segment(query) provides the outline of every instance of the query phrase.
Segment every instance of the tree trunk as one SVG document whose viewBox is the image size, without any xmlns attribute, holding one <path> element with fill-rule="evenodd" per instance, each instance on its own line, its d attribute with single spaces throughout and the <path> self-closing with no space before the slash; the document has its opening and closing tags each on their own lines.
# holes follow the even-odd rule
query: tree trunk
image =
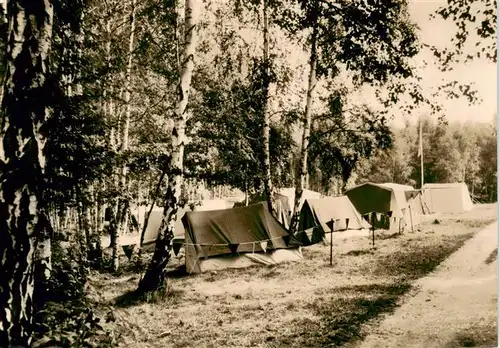
<svg viewBox="0 0 500 348">
<path fill-rule="evenodd" d="M 35 312 L 43 309 L 44 303 L 49 291 L 49 282 L 52 270 L 51 255 L 51 243 L 53 231 L 47 214 L 41 213 L 39 215 L 39 233 L 35 255 L 35 263 L 34 270 L 35 268 L 34 289 L 33 295 L 34 301 L 34 306 Z"/>
<path fill-rule="evenodd" d="M 112 251 L 111 269 L 115 272 L 119 269 L 119 233 L 121 216 L 120 215 L 120 199 L 116 199 L 114 203 L 114 207 L 110 208 L 111 216 L 109 225 L 110 239 L 111 243 L 110 244 Z"/>
<path fill-rule="evenodd" d="M 264 78 L 263 89 L 263 127 L 262 131 L 264 151 L 263 152 L 264 180 L 264 188 L 269 210 L 274 216 L 275 210 L 273 192 L 270 161 L 270 118 L 268 110 L 268 103 L 270 79 L 269 43 L 268 16 L 268 0 L 263 0 L 263 55 L 264 73 L 263 80 Z"/>
<path fill-rule="evenodd" d="M 135 20 L 136 2 L 133 0 L 131 1 L 130 24 L 129 44 L 128 55 L 125 83 L 125 95 L 124 99 L 126 110 L 123 127 L 123 132 L 121 146 L 121 152 L 124 153 L 128 151 L 129 143 L 129 134 L 131 107 L 130 99 L 131 91 L 131 81 L 132 63 L 134 44 Z M 128 210 L 129 206 L 128 197 L 128 183 L 127 179 L 128 169 L 127 164 L 122 165 L 119 181 L 120 191 L 123 196 L 118 199 L 117 214 L 116 227 L 115 232 L 118 234 L 125 234 L 128 228 Z M 116 242 L 114 245 L 113 251 L 112 266 L 114 271 L 117 271 L 119 266 L 118 249 L 118 236 L 113 236 Z"/>
<path fill-rule="evenodd" d="M 145 292 L 157 290 L 164 286 L 166 275 L 166 267 L 171 255 L 172 242 L 179 205 L 183 175 L 183 163 L 184 147 L 186 140 L 185 131 L 186 123 L 189 117 L 186 112 L 192 75 L 194 67 L 194 60 L 196 40 L 196 15 L 193 14 L 196 0 L 185 0 L 185 38 L 183 46 L 183 61 L 181 67 L 179 85 L 178 83 L 176 106 L 174 118 L 174 126 L 172 132 L 172 154 L 170 165 L 172 173 L 169 177 L 168 186 L 165 198 L 165 207 L 153 257 L 144 276 L 139 283 L 139 291 Z"/>
<path fill-rule="evenodd" d="M 162 183 L 166 173 L 165 169 L 163 170 L 152 198 L 152 202 L 150 208 L 146 214 L 140 237 L 139 249 L 138 254 L 138 262 L 140 262 L 142 256 L 144 239 L 147 228 L 149 221 L 150 216 L 155 205 L 157 197 L 160 191 Z"/>
<path fill-rule="evenodd" d="M 307 182 L 308 167 L 307 166 L 309 140 L 312 117 L 312 104 L 317 81 L 316 76 L 317 50 L 316 46 L 317 34 L 316 24 L 313 29 L 311 40 L 311 51 L 309 63 L 310 67 L 308 82 L 308 87 L 304 119 L 303 132 L 301 150 L 299 179 L 295 181 L 295 192 L 294 207 L 291 224 L 290 225 L 290 233 L 296 233 L 298 226 L 300 212 L 299 209 L 303 191 L 306 186 Z"/>
<path fill-rule="evenodd" d="M 6 47 L 6 68 L 3 86 L 0 129 L 0 200 L 0 347 L 29 346 L 31 342 L 31 327 L 33 315 L 34 267 L 35 252 L 38 247 L 38 238 L 45 244 L 46 238 L 42 235 L 47 219 L 41 218 L 44 207 L 42 200 L 44 185 L 43 174 L 45 163 L 44 150 L 46 139 L 43 129 L 48 112 L 46 103 L 49 93 L 45 77 L 52 35 L 53 9 L 50 1 L 46 0 L 16 1 L 12 0 L 8 4 L 7 18 L 9 22 Z"/>
</svg>

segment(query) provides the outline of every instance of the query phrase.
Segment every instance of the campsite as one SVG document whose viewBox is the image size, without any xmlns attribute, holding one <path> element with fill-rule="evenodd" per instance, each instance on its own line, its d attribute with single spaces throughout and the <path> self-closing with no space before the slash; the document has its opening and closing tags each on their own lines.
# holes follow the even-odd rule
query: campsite
<svg viewBox="0 0 500 348">
<path fill-rule="evenodd" d="M 450 1 L 396 0 L 90 0 L 0 0 L 0 348 L 179 347 L 427 347 L 494 346 L 496 342 L 498 212 L 496 3 L 492 0 Z"/>
<path fill-rule="evenodd" d="M 159 302 L 135 301 L 132 295 L 139 274 L 124 271 L 118 278 L 95 274 L 91 282 L 92 292 L 105 314 L 109 306 L 115 306 L 116 321 L 108 326 L 122 336 L 120 346 L 161 347 L 190 347 L 194 346 L 217 347 L 312 347 L 336 346 L 356 347 L 360 340 L 373 330 L 382 316 L 390 312 L 418 291 L 413 282 L 426 275 L 476 233 L 496 219 L 496 205 L 477 205 L 471 211 L 454 214 L 444 214 L 422 224 L 418 231 L 399 234 L 385 230 L 377 230 L 375 249 L 371 245 L 370 232 L 357 230 L 334 233 L 334 266 L 329 266 L 329 246 L 321 243 L 303 248 L 304 259 L 275 265 L 220 270 L 190 275 L 176 275 L 177 261 L 171 263 L 169 270 L 172 274 L 167 296 Z M 476 339 L 476 346 L 493 347 L 496 343 L 496 304 L 484 321 L 469 334 Z M 454 336 L 450 336 L 448 344 L 453 348 Z M 440 220 L 440 224 L 433 223 L 436 218 Z M 491 246 L 491 251 L 495 250 L 496 244 Z"/>
</svg>

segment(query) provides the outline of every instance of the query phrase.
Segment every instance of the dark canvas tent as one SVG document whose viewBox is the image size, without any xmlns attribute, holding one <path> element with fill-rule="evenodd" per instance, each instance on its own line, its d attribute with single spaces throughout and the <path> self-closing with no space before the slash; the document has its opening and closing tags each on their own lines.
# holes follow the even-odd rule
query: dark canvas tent
<svg viewBox="0 0 500 348">
<path fill-rule="evenodd" d="M 257 263 L 263 263 L 270 264 L 279 262 L 285 259 L 298 259 L 302 257 L 297 247 L 301 245 L 294 237 L 289 235 L 285 229 L 269 212 L 265 201 L 251 206 L 203 212 L 187 212 L 182 219 L 185 229 L 186 268 L 188 272 L 202 272 L 207 270 L 234 267 L 242 267 Z"/>
<path fill-rule="evenodd" d="M 373 212 L 379 213 L 380 219 L 376 221 L 375 228 L 398 229 L 418 223 L 419 219 L 418 211 L 411 211 L 416 209 L 420 200 L 415 201 L 419 196 L 418 190 L 415 190 L 412 186 L 389 183 L 385 183 L 379 184 L 368 182 L 349 189 L 345 193 L 358 211 L 363 215 Z"/>
<path fill-rule="evenodd" d="M 317 243 L 324 240 L 326 234 L 331 231 L 331 227 L 330 223 L 333 218 L 334 222 L 334 231 L 340 231 L 350 229 L 352 230 L 357 229 L 369 228 L 370 226 L 361 216 L 349 199 L 344 195 L 339 197 L 329 197 L 317 199 L 307 199 L 301 209 L 299 223 L 299 231 L 296 235 L 297 239 L 305 245 L 309 245 Z"/>
</svg>

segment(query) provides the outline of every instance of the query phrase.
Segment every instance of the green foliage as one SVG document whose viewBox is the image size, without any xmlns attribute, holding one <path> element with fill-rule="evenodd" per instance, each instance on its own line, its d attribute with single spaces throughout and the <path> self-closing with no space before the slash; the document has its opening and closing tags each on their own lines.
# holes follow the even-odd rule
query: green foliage
<svg viewBox="0 0 500 348">
<path fill-rule="evenodd" d="M 259 61 L 256 61 L 249 82 L 236 80 L 228 87 L 214 83 L 209 89 L 203 91 L 202 100 L 196 107 L 192 123 L 203 124 L 203 128 L 199 129 L 198 135 L 188 147 L 186 163 L 196 160 L 198 165 L 204 162 L 210 181 L 222 184 L 228 184 L 243 190 L 251 185 L 259 191 L 263 171 L 261 163 L 261 157 L 264 151 L 261 139 L 263 103 L 262 92 L 262 78 Z M 291 134 L 281 125 L 276 123 L 271 126 L 270 139 L 270 153 L 274 176 L 278 178 L 280 174 L 287 173 L 287 155 L 292 145 Z M 204 159 L 200 158 L 201 153 L 207 154 Z"/>
<path fill-rule="evenodd" d="M 89 308 L 87 303 L 82 300 L 60 303 L 51 302 L 47 303 L 45 309 L 38 314 L 42 321 L 38 328 L 41 332 L 39 338 L 36 338 L 32 346 L 39 348 L 56 346 L 65 348 L 73 347 L 77 348 L 82 347 L 115 347 L 115 338 L 110 332 L 105 330 L 101 324 L 101 319 L 96 316 L 93 310 Z"/>
<path fill-rule="evenodd" d="M 438 59 L 441 65 L 442 71 L 453 70 L 453 64 L 467 62 L 474 59 L 481 58 L 494 62 L 497 60 L 497 46 L 496 48 L 497 35 L 496 31 L 497 19 L 496 1 L 490 0 L 451 0 L 445 5 L 440 7 L 435 13 L 430 16 L 433 18 L 440 17 L 445 20 L 449 20 L 453 21 L 456 27 L 455 35 L 450 38 L 450 47 L 443 48 L 434 46 L 430 47 L 434 54 Z"/>
<path fill-rule="evenodd" d="M 102 327 L 101 319 L 97 317 L 94 310 L 85 296 L 87 278 L 82 259 L 86 257 L 83 253 L 79 245 L 73 242 L 54 242 L 52 246 L 52 271 L 45 300 L 46 302 L 44 308 L 36 313 L 35 322 L 35 338 L 33 347 L 52 347 L 56 345 L 60 347 L 114 347 L 114 336 Z"/>
<path fill-rule="evenodd" d="M 369 159 L 380 150 L 391 148 L 393 140 L 391 131 L 388 125 L 386 116 L 382 113 L 377 113 L 365 105 L 348 110 L 344 110 L 344 100 L 346 96 L 340 93 L 330 95 L 329 104 L 329 110 L 325 113 L 316 117 L 311 133 L 310 142 L 310 151 L 309 162 L 313 164 L 312 168 L 321 172 L 323 180 L 322 185 L 328 188 L 331 176 L 341 177 L 344 187 L 362 158 Z"/>
</svg>

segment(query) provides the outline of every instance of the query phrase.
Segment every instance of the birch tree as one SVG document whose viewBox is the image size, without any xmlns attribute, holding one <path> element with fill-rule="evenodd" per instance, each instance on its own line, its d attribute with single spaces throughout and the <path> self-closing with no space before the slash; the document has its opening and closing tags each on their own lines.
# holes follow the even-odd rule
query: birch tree
<svg viewBox="0 0 500 348">
<path fill-rule="evenodd" d="M 263 150 L 264 182 L 265 193 L 268 204 L 268 208 L 271 213 L 275 211 L 273 199 L 273 187 L 271 174 L 270 155 L 270 120 L 268 100 L 269 96 L 270 75 L 269 38 L 268 0 L 263 0 L 263 73 L 264 71 L 263 78 L 263 121 L 262 136 L 264 149 Z"/>
<path fill-rule="evenodd" d="M 29 346 L 31 339 L 31 328 L 33 313 L 34 271 L 34 258 L 39 236 L 43 229 L 43 224 L 46 219 L 43 217 L 44 205 L 41 199 L 44 187 L 43 175 L 45 163 L 44 147 L 46 139 L 44 125 L 48 116 L 48 92 L 46 88 L 47 61 L 50 49 L 53 19 L 53 8 L 50 0 L 17 1 L 13 0 L 8 2 L 7 15 L 8 28 L 6 48 L 6 72 L 3 85 L 3 97 L 1 110 L 0 147 L 0 243 L 0 346 Z"/>
<path fill-rule="evenodd" d="M 414 72 L 410 59 L 418 53 L 419 47 L 415 31 L 415 26 L 409 19 L 406 0 L 393 0 L 370 4 L 363 0 L 330 2 L 299 0 L 284 10 L 280 15 L 280 25 L 293 35 L 304 33 L 308 36 L 309 66 L 310 73 L 308 82 L 306 106 L 303 121 L 303 139 L 301 147 L 300 174 L 296 181 L 295 211 L 294 211 L 290 229 L 293 234 L 298 224 L 298 208 L 308 173 L 307 164 L 308 143 L 311 120 L 311 106 L 314 100 L 314 88 L 317 78 L 335 82 L 343 71 L 347 72 L 354 88 L 367 84 L 377 87 L 383 86 L 393 79 L 405 79 L 413 76 Z"/>
<path fill-rule="evenodd" d="M 154 291 L 163 287 L 166 277 L 166 267 L 171 255 L 172 241 L 180 203 L 181 188 L 183 179 L 183 169 L 184 149 L 186 142 L 186 124 L 189 118 L 187 107 L 189 98 L 191 81 L 194 67 L 194 61 L 196 44 L 197 14 L 195 10 L 197 5 L 196 0 L 186 0 L 184 7 L 184 40 L 182 50 L 182 58 L 177 89 L 175 111 L 173 117 L 174 122 L 171 139 L 172 151 L 170 162 L 170 174 L 168 178 L 168 185 L 165 197 L 164 210 L 153 256 L 144 276 L 140 281 L 138 290 L 142 292 Z"/>
</svg>

